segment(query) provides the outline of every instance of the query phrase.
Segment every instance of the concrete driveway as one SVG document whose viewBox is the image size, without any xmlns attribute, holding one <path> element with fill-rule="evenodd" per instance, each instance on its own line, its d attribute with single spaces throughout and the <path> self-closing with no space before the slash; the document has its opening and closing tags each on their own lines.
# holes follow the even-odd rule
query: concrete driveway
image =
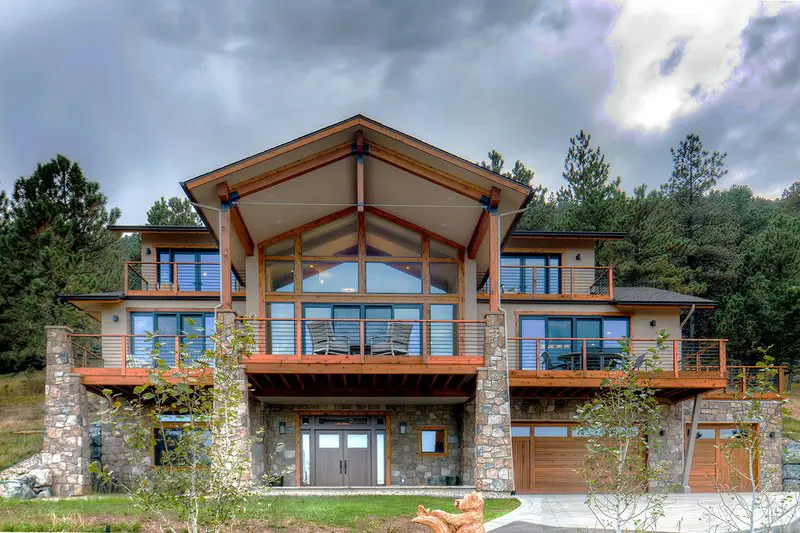
<svg viewBox="0 0 800 533">
<path fill-rule="evenodd" d="M 557 532 L 558 528 L 588 530 L 602 528 L 586 504 L 584 495 L 517 495 L 522 504 L 518 509 L 485 525 L 487 531 L 495 531 L 499 533 L 536 532 Z M 719 506 L 721 502 L 719 494 L 670 494 L 665 504 L 665 517 L 658 521 L 657 532 L 679 532 L 683 533 L 708 532 L 714 525 L 701 520 L 705 508 Z M 776 498 L 791 494 L 798 503 L 797 493 L 775 493 Z M 799 511 L 797 515 L 787 517 L 784 524 L 800 517 Z"/>
</svg>

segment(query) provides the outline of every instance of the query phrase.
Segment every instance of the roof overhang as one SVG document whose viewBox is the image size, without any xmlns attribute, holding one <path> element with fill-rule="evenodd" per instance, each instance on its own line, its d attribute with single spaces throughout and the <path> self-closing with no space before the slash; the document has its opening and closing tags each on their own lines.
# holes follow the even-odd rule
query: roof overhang
<svg viewBox="0 0 800 533">
<path fill-rule="evenodd" d="M 490 238 L 485 238 L 487 210 L 503 213 L 521 209 L 530 200 L 531 188 L 363 116 L 358 115 L 182 183 L 182 187 L 218 243 L 219 205 L 231 205 L 231 257 L 234 268 L 243 273 L 245 258 L 254 253 L 254 245 L 348 207 L 361 206 L 376 208 L 437 234 L 468 249 L 477 261 L 479 271 L 488 267 Z M 508 237 L 516 219 L 503 216 L 500 220 L 502 238 Z"/>
<path fill-rule="evenodd" d="M 599 240 L 621 240 L 627 237 L 627 232 L 612 232 L 590 231 L 539 231 L 520 230 L 512 232 L 511 237 L 516 238 L 555 239 L 576 239 Z"/>
</svg>

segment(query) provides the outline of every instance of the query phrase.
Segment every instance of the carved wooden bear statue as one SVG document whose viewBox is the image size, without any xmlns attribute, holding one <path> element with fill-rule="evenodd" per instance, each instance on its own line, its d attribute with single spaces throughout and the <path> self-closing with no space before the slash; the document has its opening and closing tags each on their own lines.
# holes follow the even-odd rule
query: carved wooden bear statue
<svg viewBox="0 0 800 533">
<path fill-rule="evenodd" d="M 474 492 L 461 499 L 455 500 L 454 505 L 462 513 L 454 514 L 439 510 L 430 511 L 422 506 L 418 506 L 417 517 L 412 522 L 426 526 L 436 533 L 485 533 L 483 512 L 484 506 L 484 500 L 478 492 Z"/>
</svg>

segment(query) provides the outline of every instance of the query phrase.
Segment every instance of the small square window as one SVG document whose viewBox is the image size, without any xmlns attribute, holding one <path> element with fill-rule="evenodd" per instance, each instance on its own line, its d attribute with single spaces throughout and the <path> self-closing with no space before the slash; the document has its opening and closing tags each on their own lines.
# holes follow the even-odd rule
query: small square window
<svg viewBox="0 0 800 533">
<path fill-rule="evenodd" d="M 447 435 L 446 428 L 430 427 L 420 427 L 419 446 L 420 455 L 447 455 Z"/>
</svg>

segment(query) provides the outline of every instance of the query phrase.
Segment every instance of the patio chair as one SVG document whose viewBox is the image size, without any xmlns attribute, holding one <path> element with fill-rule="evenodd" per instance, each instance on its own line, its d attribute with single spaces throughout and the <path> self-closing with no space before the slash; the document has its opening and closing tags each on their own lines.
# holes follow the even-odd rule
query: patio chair
<svg viewBox="0 0 800 533">
<path fill-rule="evenodd" d="M 543 365 L 545 370 L 570 370 L 569 366 L 565 363 L 554 363 L 554 361 L 550 354 L 546 351 L 542 351 L 542 359 Z"/>
<path fill-rule="evenodd" d="M 635 360 L 633 364 L 633 371 L 637 371 L 641 370 L 643 365 L 645 361 L 645 355 L 641 353 Z"/>
<path fill-rule="evenodd" d="M 413 328 L 413 324 L 397 322 L 389 322 L 387 325 L 387 331 L 386 335 L 372 337 L 367 341 L 371 346 L 371 353 L 374 355 L 409 355 L 410 338 Z"/>
<path fill-rule="evenodd" d="M 307 324 L 311 339 L 312 347 L 312 353 L 318 355 L 350 355 L 350 350 L 351 342 L 349 337 L 335 334 L 332 323 L 325 321 L 315 321 Z"/>
</svg>

